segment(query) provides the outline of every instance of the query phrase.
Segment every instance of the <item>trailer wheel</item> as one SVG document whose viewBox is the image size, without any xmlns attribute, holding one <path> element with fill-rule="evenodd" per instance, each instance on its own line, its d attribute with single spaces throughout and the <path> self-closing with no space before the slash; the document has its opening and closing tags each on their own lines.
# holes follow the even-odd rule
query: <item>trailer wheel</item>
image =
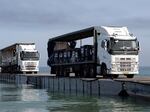
<svg viewBox="0 0 150 112">
<path fill-rule="evenodd" d="M 63 67 L 62 70 L 62 75 L 61 76 L 65 77 L 69 77 L 70 70 L 69 72 L 68 68 L 69 69 L 68 67 Z"/>
<path fill-rule="evenodd" d="M 55 68 L 57 67 L 51 67 L 50 74 L 56 74 L 56 69 Z"/>
<path fill-rule="evenodd" d="M 84 66 L 83 67 L 83 77 L 88 77 L 89 73 L 88 72 L 88 66 L 86 65 Z"/>
<path fill-rule="evenodd" d="M 92 64 L 89 69 L 89 71 L 90 77 L 95 78 L 96 76 L 96 74 L 94 74 L 94 66 Z"/>
<path fill-rule="evenodd" d="M 102 64 L 101 69 L 101 74 L 104 78 L 107 77 L 107 68 L 105 64 Z"/>
<path fill-rule="evenodd" d="M 63 75 L 61 76 L 65 77 L 67 73 L 65 69 L 63 71 Z"/>
<path fill-rule="evenodd" d="M 64 76 L 64 68 L 62 67 L 60 67 L 59 72 L 59 76 Z"/>
<path fill-rule="evenodd" d="M 125 76 L 127 76 L 127 78 L 133 78 L 134 76 L 134 74 L 129 74 Z"/>
<path fill-rule="evenodd" d="M 58 67 L 56 67 L 56 76 L 59 76 L 60 74 L 60 68 Z"/>
<path fill-rule="evenodd" d="M 89 73 L 90 77 L 94 77 L 93 68 L 91 66 L 89 69 Z"/>
<path fill-rule="evenodd" d="M 87 77 L 87 74 L 86 69 L 83 69 L 83 77 Z"/>
<path fill-rule="evenodd" d="M 62 76 L 66 77 L 69 77 L 69 72 L 66 70 L 64 70 L 64 75 Z"/>
<path fill-rule="evenodd" d="M 79 77 L 83 77 L 83 68 L 84 68 L 81 64 L 79 71 Z"/>
</svg>

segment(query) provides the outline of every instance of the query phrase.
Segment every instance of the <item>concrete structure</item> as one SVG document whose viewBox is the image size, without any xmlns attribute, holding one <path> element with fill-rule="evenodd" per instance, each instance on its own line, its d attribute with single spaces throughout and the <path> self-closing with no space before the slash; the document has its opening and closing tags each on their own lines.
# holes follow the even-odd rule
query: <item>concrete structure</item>
<svg viewBox="0 0 150 112">
<path fill-rule="evenodd" d="M 148 97 L 150 98 L 150 77 L 136 77 L 132 79 L 129 79 L 124 77 L 117 79 L 108 79 L 92 78 L 94 79 L 88 78 L 77 78 L 71 77 L 73 78 L 63 77 L 57 77 L 44 74 L 38 74 L 34 75 L 30 74 L 0 74 L 0 80 L 4 80 L 8 82 L 12 82 L 18 84 L 16 85 L 27 84 L 31 84 L 37 86 L 35 87 L 46 89 L 50 91 L 51 92 L 59 92 L 67 94 L 72 94 L 79 95 L 77 94 L 84 95 L 93 95 L 97 96 L 104 95 L 118 95 L 122 89 L 125 89 L 129 95 L 133 95 L 137 96 Z"/>
</svg>

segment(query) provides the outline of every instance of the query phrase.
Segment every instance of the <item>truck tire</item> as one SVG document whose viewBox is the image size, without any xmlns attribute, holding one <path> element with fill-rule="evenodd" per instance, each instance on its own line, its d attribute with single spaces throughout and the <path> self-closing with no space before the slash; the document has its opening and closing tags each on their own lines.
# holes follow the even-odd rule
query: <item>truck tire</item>
<svg viewBox="0 0 150 112">
<path fill-rule="evenodd" d="M 94 74 L 94 65 L 91 65 L 89 69 L 89 73 L 91 78 L 95 78 L 96 76 L 96 74 Z"/>
<path fill-rule="evenodd" d="M 56 67 L 56 76 L 60 76 L 60 68 L 58 67 Z"/>
<path fill-rule="evenodd" d="M 129 74 L 125 76 L 127 76 L 127 78 L 133 78 L 134 76 L 134 74 Z"/>
<path fill-rule="evenodd" d="M 84 65 L 83 68 L 83 77 L 85 78 L 89 77 L 88 69 L 88 65 Z"/>
<path fill-rule="evenodd" d="M 107 76 L 107 68 L 105 64 L 102 64 L 101 69 L 101 74 L 105 79 Z"/>
<path fill-rule="evenodd" d="M 56 74 L 55 67 L 51 67 L 50 74 Z"/>
<path fill-rule="evenodd" d="M 83 67 L 84 69 L 83 65 L 81 65 L 79 71 L 79 77 L 83 77 Z"/>
<path fill-rule="evenodd" d="M 86 69 L 83 69 L 83 76 L 84 78 L 87 77 L 87 73 Z"/>
</svg>

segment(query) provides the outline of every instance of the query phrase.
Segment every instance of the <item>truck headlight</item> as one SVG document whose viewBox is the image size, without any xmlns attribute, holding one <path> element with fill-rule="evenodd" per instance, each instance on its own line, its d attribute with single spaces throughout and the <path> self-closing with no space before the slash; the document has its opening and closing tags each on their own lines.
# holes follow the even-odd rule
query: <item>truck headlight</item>
<svg viewBox="0 0 150 112">
<path fill-rule="evenodd" d="M 25 69 L 25 66 L 21 66 L 21 69 Z"/>
<path fill-rule="evenodd" d="M 134 71 L 138 71 L 139 67 L 137 62 L 134 67 Z"/>
<path fill-rule="evenodd" d="M 111 64 L 112 71 L 116 71 L 116 66 L 118 65 L 114 64 Z"/>
</svg>

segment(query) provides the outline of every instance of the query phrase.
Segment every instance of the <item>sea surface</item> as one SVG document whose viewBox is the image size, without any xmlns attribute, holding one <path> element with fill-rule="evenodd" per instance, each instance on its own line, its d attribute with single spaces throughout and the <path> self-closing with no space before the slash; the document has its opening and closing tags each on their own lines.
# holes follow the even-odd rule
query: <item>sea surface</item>
<svg viewBox="0 0 150 112">
<path fill-rule="evenodd" d="M 150 67 L 140 67 L 139 70 L 139 75 L 142 76 L 150 76 Z"/>
<path fill-rule="evenodd" d="M 38 89 L 31 85 L 16 85 L 12 83 L 2 82 L 1 80 L 0 85 L 0 112 L 150 112 L 150 100 L 134 97 L 123 98 L 118 96 L 104 96 L 96 97 L 92 96 L 68 95 L 61 93 L 52 93 L 44 89 Z M 140 74 L 138 75 L 150 75 L 150 67 L 144 67 L 140 68 Z M 48 68 L 44 68 L 39 69 L 42 71 L 40 71 L 41 73 L 45 73 L 49 72 Z"/>
</svg>

